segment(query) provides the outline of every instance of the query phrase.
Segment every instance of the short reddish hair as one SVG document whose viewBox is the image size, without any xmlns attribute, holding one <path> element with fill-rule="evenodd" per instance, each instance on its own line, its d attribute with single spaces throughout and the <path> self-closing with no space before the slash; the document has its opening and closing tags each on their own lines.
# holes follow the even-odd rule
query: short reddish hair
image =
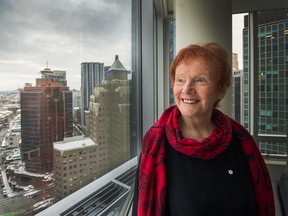
<svg viewBox="0 0 288 216">
<path fill-rule="evenodd" d="M 216 43 L 208 43 L 203 46 L 195 44 L 190 45 L 180 50 L 174 59 L 170 67 L 170 78 L 173 84 L 175 80 L 175 72 L 178 65 L 184 62 L 188 63 L 194 59 L 199 58 L 208 63 L 211 69 L 216 80 L 216 88 L 220 93 L 225 93 L 227 89 L 231 83 L 231 74 L 232 74 L 229 55 L 223 47 Z"/>
</svg>

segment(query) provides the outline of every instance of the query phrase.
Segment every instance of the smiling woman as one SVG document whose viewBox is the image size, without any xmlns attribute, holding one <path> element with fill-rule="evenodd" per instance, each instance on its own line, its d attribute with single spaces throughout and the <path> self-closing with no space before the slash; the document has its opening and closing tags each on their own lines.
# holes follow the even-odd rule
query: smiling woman
<svg viewBox="0 0 288 216">
<path fill-rule="evenodd" d="M 147 132 L 143 138 L 142 151 L 138 168 L 138 172 L 135 190 L 133 215 L 151 215 L 155 216 L 178 215 L 184 216 L 193 215 L 205 216 L 216 215 L 226 216 L 259 215 L 274 215 L 275 210 L 272 187 L 268 171 L 255 142 L 246 129 L 234 120 L 217 109 L 218 101 L 224 97 L 226 91 L 230 84 L 231 72 L 228 55 L 224 49 L 215 42 L 202 45 L 190 45 L 180 50 L 172 63 L 170 73 L 176 105 L 172 106 L 165 110 L 160 118 Z"/>
</svg>

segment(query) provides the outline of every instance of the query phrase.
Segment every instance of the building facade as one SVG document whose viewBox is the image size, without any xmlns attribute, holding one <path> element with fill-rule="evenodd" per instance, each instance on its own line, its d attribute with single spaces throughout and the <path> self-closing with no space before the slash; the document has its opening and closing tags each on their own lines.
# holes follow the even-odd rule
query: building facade
<svg viewBox="0 0 288 216">
<path fill-rule="evenodd" d="M 90 97 L 93 93 L 95 87 L 100 84 L 104 79 L 104 63 L 94 62 L 84 62 L 82 63 L 81 64 L 81 122 L 82 126 L 87 127 L 88 127 L 88 122 L 87 124 L 85 116 L 85 111 L 89 111 L 89 103 Z"/>
<path fill-rule="evenodd" d="M 128 72 L 120 61 L 118 56 L 116 56 L 115 61 L 111 66 L 106 75 L 106 80 L 100 85 L 95 88 L 94 93 L 91 97 L 90 102 L 90 108 L 89 131 L 90 137 L 94 142 L 98 144 L 97 151 L 97 177 L 101 176 L 115 168 L 130 159 L 130 84 L 130 80 L 128 80 Z"/>
<path fill-rule="evenodd" d="M 65 86 L 67 86 L 66 73 L 66 71 L 56 70 L 51 70 L 50 68 L 46 68 L 43 70 L 39 72 L 42 74 L 42 79 L 46 79 L 45 78 L 49 79 L 53 79 L 57 80 Z"/>
<path fill-rule="evenodd" d="M 53 170 L 53 142 L 62 140 L 66 137 L 71 137 L 73 132 L 72 94 L 68 87 L 66 87 L 61 83 L 54 79 L 36 79 L 36 86 L 26 86 L 21 92 L 21 99 L 20 103 L 21 107 L 21 134 L 22 138 L 21 151 L 22 159 L 25 164 L 26 171 L 38 173 L 45 173 Z"/>
<path fill-rule="evenodd" d="M 54 143 L 54 165 L 55 187 L 55 196 L 56 200 L 60 200 L 91 182 L 96 179 L 97 168 L 96 167 L 96 149 L 97 145 L 88 137 L 84 138 L 81 136 L 77 136 L 79 137 L 66 138 L 62 141 Z"/>
<path fill-rule="evenodd" d="M 259 106 L 258 115 L 258 133 L 266 135 L 286 135 L 286 131 L 288 115 L 288 93 L 287 89 L 288 83 L 288 63 L 287 59 L 288 51 L 288 16 L 287 18 L 288 9 L 282 10 L 263 12 L 258 12 L 258 63 L 258 100 L 257 102 Z M 248 38 L 249 34 L 248 21 L 248 17 L 244 16 L 243 43 L 243 51 L 244 87 L 244 116 L 243 120 L 244 126 L 248 129 L 252 126 L 250 123 L 251 99 L 249 93 L 250 92 L 249 85 L 250 81 L 249 76 L 249 43 Z M 259 142 L 259 147 L 262 153 L 273 154 L 286 154 L 287 150 L 284 143 Z"/>
<path fill-rule="evenodd" d="M 242 119 L 241 117 L 243 114 L 242 109 L 243 111 L 243 102 L 242 95 L 243 77 L 243 70 L 237 70 L 233 69 L 233 71 L 232 94 L 233 101 L 232 106 L 233 106 L 232 115 L 235 120 L 240 123 L 242 123 Z"/>
<path fill-rule="evenodd" d="M 73 115 L 74 121 L 76 124 L 80 124 L 81 120 L 81 114 L 80 110 L 81 104 L 81 92 L 77 90 L 73 89 L 75 90 L 72 90 L 72 94 L 73 106 Z"/>
</svg>

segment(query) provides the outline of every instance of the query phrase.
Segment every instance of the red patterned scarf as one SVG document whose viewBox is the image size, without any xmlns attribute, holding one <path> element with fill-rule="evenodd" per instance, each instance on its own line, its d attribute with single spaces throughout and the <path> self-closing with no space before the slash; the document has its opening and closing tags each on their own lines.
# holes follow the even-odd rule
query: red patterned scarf
<svg viewBox="0 0 288 216">
<path fill-rule="evenodd" d="M 164 112 L 159 120 L 148 130 L 143 139 L 142 147 L 141 162 L 139 166 L 138 205 L 137 208 L 138 216 L 165 216 L 166 189 L 165 150 L 165 142 L 169 142 L 172 147 L 176 150 L 191 157 L 200 158 L 207 160 L 211 159 L 220 154 L 227 148 L 231 141 L 232 137 L 232 131 L 235 133 L 240 143 L 247 158 L 252 179 L 253 189 L 258 211 L 258 216 L 275 216 L 275 211 L 274 200 L 271 182 L 267 168 L 255 142 L 245 128 L 235 121 L 216 109 L 213 110 L 212 120 L 217 126 L 210 136 L 200 142 L 194 140 L 183 138 L 181 134 L 178 119 L 180 112 L 177 106 L 171 106 Z"/>
</svg>

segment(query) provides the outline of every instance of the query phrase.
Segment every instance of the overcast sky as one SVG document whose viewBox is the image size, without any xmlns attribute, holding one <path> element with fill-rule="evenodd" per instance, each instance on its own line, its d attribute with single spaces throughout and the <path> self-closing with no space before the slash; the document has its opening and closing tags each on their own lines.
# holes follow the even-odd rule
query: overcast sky
<svg viewBox="0 0 288 216">
<path fill-rule="evenodd" d="M 13 90 L 19 88 L 23 88 L 25 83 L 31 83 L 35 86 L 36 78 L 40 78 L 39 72 L 45 68 L 48 61 L 48 67 L 52 70 L 62 70 L 66 71 L 67 81 L 70 88 L 80 89 L 81 73 L 81 62 L 100 62 L 109 67 L 114 61 L 115 55 L 119 55 L 120 60 L 127 69 L 131 69 L 131 0 L 57 0 L 53 1 L 27 0 L 0 0 L 0 90 Z M 242 62 L 242 39 L 243 15 L 234 15 L 233 20 L 233 25 L 238 27 L 233 29 L 233 52 L 238 53 L 240 69 Z"/>
<path fill-rule="evenodd" d="M 39 72 L 45 68 L 48 60 L 48 67 L 52 70 L 65 70 L 67 78 L 68 86 L 72 89 L 80 89 L 81 73 L 81 62 L 100 62 L 110 66 L 114 61 L 115 55 L 119 55 L 119 59 L 127 69 L 131 69 L 131 0 L 57 0 L 53 1 L 25 0 L 0 0 L 0 90 L 11 90 L 24 87 L 24 83 L 31 83 L 35 86 L 36 78 L 40 78 Z"/>
<path fill-rule="evenodd" d="M 244 26 L 244 15 L 247 15 L 245 14 L 234 14 L 232 20 L 233 32 L 232 30 L 233 43 L 232 52 L 238 54 L 238 63 L 239 69 L 243 69 L 243 44 L 242 33 Z"/>
</svg>

